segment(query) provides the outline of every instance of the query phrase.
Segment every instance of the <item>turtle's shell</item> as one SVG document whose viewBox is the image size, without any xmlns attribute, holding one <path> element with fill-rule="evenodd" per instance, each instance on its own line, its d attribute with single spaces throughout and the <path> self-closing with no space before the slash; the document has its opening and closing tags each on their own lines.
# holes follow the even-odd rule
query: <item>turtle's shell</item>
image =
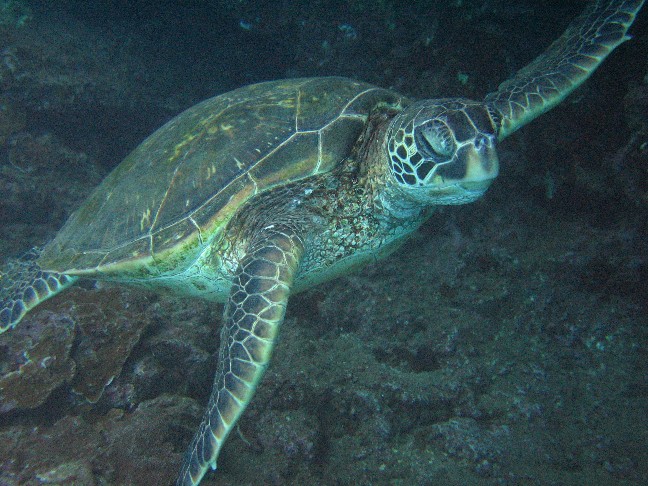
<svg viewBox="0 0 648 486">
<path fill-rule="evenodd" d="M 254 195 L 277 186 L 331 170 L 347 156 L 361 132 L 371 110 L 380 105 L 399 107 L 402 99 L 393 92 L 344 78 L 311 78 L 277 81 L 252 85 L 203 101 L 174 118 L 146 139 L 104 180 L 44 250 L 39 262 L 44 269 L 74 274 L 101 272 L 152 275 L 165 271 L 182 268 L 192 262 L 202 247 L 217 237 L 236 211 Z"/>
</svg>

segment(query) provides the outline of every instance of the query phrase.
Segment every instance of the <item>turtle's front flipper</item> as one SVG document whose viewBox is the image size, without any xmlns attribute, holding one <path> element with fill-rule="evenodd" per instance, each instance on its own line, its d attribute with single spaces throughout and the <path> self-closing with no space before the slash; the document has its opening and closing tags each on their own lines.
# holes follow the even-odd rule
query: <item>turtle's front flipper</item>
<svg viewBox="0 0 648 486">
<path fill-rule="evenodd" d="M 226 437 L 249 402 L 268 364 L 279 328 L 284 318 L 286 306 L 293 280 L 303 253 L 303 243 L 293 230 L 272 226 L 265 229 L 254 239 L 238 267 L 224 312 L 224 324 L 221 336 L 218 369 L 209 403 L 201 424 L 186 454 L 176 485 L 191 486 L 198 484 L 209 466 L 216 469 L 216 459 Z"/>
<path fill-rule="evenodd" d="M 629 38 L 626 33 L 645 0 L 599 0 L 592 3 L 545 52 L 511 78 L 500 85 L 497 91 L 488 95 L 485 101 L 501 117 L 497 138 L 501 140 L 513 132 L 556 105 L 588 78 L 591 74 L 613 49 Z"/>
<path fill-rule="evenodd" d="M 0 333 L 17 325 L 27 312 L 45 300 L 59 293 L 74 283 L 78 278 L 52 272 L 44 272 L 36 262 L 41 251 L 34 249 L 16 261 L 10 262 L 6 272 L 0 272 Z"/>
</svg>

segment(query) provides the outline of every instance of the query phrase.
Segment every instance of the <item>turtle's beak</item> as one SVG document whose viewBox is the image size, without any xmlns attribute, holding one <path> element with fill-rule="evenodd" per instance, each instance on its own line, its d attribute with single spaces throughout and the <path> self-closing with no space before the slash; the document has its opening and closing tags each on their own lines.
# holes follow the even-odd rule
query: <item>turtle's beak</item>
<svg viewBox="0 0 648 486">
<path fill-rule="evenodd" d="M 466 188 L 482 188 L 483 192 L 497 176 L 499 172 L 499 161 L 493 137 L 481 137 L 473 142 L 464 147 L 465 167 L 465 175 L 459 184 Z"/>
<path fill-rule="evenodd" d="M 493 137 L 481 136 L 476 139 L 464 144 L 458 149 L 455 161 L 445 167 L 441 166 L 437 172 L 436 185 L 440 189 L 446 186 L 451 186 L 467 192 L 480 195 L 488 188 L 499 172 L 499 161 Z"/>
</svg>

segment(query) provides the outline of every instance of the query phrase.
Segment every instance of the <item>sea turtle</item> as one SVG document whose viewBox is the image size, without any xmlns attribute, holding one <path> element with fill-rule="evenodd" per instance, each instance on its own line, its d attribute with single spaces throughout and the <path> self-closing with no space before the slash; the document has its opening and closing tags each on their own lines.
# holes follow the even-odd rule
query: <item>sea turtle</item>
<svg viewBox="0 0 648 486">
<path fill-rule="evenodd" d="M 269 360 L 290 295 L 389 254 L 429 216 L 435 205 L 467 204 L 481 197 L 498 174 L 497 143 L 555 105 L 582 83 L 613 49 L 627 39 L 626 32 L 644 0 L 601 0 L 592 3 L 547 51 L 481 101 L 452 98 L 416 102 L 387 89 L 340 77 L 283 80 L 252 85 L 209 99 L 185 111 L 150 136 L 109 175 L 36 258 L 26 259 L 3 276 L 0 297 L 0 330 L 15 326 L 30 309 L 82 278 L 103 279 L 154 288 L 163 287 L 225 304 L 217 374 L 204 418 L 187 452 L 176 484 L 197 485 L 210 465 L 212 469 L 225 439 L 250 400 Z"/>
</svg>

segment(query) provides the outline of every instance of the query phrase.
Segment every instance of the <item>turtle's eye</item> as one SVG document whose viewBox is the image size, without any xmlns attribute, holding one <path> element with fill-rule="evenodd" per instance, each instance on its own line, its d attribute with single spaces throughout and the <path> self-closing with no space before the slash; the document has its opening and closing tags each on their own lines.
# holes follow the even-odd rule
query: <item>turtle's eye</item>
<svg viewBox="0 0 648 486">
<path fill-rule="evenodd" d="M 434 120 L 419 127 L 415 132 L 415 139 L 418 152 L 426 159 L 430 159 L 436 161 L 449 159 L 454 153 L 455 149 L 455 142 L 449 127 L 444 123 L 438 120 Z"/>
</svg>

